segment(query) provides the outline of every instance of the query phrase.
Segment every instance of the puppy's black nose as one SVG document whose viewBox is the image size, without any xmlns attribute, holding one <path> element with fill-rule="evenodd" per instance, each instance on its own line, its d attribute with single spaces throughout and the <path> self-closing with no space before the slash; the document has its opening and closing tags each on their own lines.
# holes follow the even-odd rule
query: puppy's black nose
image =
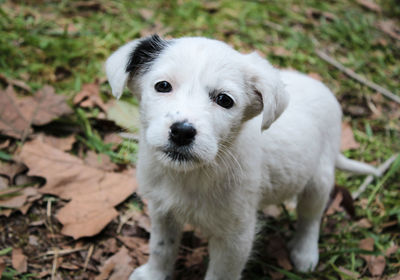
<svg viewBox="0 0 400 280">
<path fill-rule="evenodd" d="M 197 131 L 196 130 L 191 123 L 184 121 L 182 122 L 176 122 L 171 125 L 169 133 L 170 140 L 179 146 L 182 146 L 190 144 L 194 139 Z"/>
</svg>

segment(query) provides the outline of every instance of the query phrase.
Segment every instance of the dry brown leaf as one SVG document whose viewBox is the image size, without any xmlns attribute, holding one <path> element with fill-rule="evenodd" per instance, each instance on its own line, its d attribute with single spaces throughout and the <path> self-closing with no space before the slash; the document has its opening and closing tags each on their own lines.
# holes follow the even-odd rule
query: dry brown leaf
<svg viewBox="0 0 400 280">
<path fill-rule="evenodd" d="M 111 273 L 116 265 L 116 263 L 114 262 L 110 262 L 106 264 L 101 268 L 101 273 L 94 279 L 97 280 L 105 280 L 109 279 L 109 277 Z"/>
<path fill-rule="evenodd" d="M 381 276 L 384 270 L 386 265 L 386 261 L 384 256 L 380 255 L 381 256 L 365 255 L 361 255 L 362 258 L 367 262 L 367 266 L 370 273 L 374 276 Z M 361 240 L 359 243 L 359 248 L 368 251 L 373 251 L 374 245 L 374 239 L 372 238 L 368 238 Z"/>
<path fill-rule="evenodd" d="M 386 20 L 378 22 L 378 28 L 391 37 L 395 39 L 400 40 L 400 29 L 393 20 Z"/>
<path fill-rule="evenodd" d="M 0 278 L 2 274 L 6 267 L 6 265 L 5 261 L 3 257 L 0 257 Z"/>
<path fill-rule="evenodd" d="M 386 261 L 384 256 L 380 255 L 378 256 L 370 256 L 369 260 L 367 262 L 369 271 L 373 276 L 378 277 L 382 275 L 386 265 Z"/>
<path fill-rule="evenodd" d="M 353 132 L 350 124 L 346 122 L 343 122 L 342 125 L 341 145 L 341 151 L 343 151 L 351 149 L 356 149 L 360 147 L 360 145 L 359 143 L 355 141 Z"/>
<path fill-rule="evenodd" d="M 0 80 L 2 80 L 9 85 L 12 85 L 20 88 L 28 92 L 32 93 L 32 91 L 31 87 L 27 85 L 24 81 L 19 80 L 10 78 L 0 73 Z"/>
<path fill-rule="evenodd" d="M 90 107 L 98 106 L 100 108 L 106 113 L 107 109 L 105 104 L 102 100 L 100 94 L 100 89 L 99 84 L 95 83 L 91 83 L 89 84 L 85 84 L 82 86 L 82 90 L 74 97 L 73 102 L 75 105 L 79 104 L 80 106 L 85 108 Z"/>
<path fill-rule="evenodd" d="M 29 209 L 31 205 L 31 203 L 27 201 L 31 198 L 35 198 L 34 199 L 30 201 L 38 200 L 41 196 L 38 192 L 37 188 L 31 187 L 28 187 L 24 188 L 10 188 L 8 189 L 9 193 L 7 194 L 14 194 L 15 192 L 15 196 L 0 199 L 0 207 L 11 208 L 20 209 L 22 213 L 26 213 Z M 8 190 L 3 190 L 2 193 L 3 194 Z"/>
<path fill-rule="evenodd" d="M 9 186 L 9 179 L 0 175 L 0 191 L 8 188 Z"/>
<path fill-rule="evenodd" d="M 358 3 L 365 8 L 375 12 L 380 12 L 382 11 L 380 6 L 374 2 L 370 0 L 356 0 L 357 2 Z"/>
<path fill-rule="evenodd" d="M 371 228 L 372 226 L 371 222 L 366 218 L 364 218 L 356 222 L 356 225 L 361 228 Z"/>
<path fill-rule="evenodd" d="M 140 15 L 143 19 L 147 21 L 151 19 L 154 15 L 154 11 L 149 9 L 141 8 L 143 9 L 139 9 L 138 11 Z"/>
<path fill-rule="evenodd" d="M 38 137 L 39 138 L 45 143 L 46 143 L 56 148 L 64 151 L 68 151 L 72 149 L 72 147 L 76 140 L 74 135 L 70 135 L 66 137 L 57 137 L 49 135 L 43 134 L 39 134 Z"/>
<path fill-rule="evenodd" d="M 112 171 L 117 170 L 118 166 L 110 160 L 109 156 L 102 154 L 98 154 L 92 151 L 88 151 L 84 160 L 85 163 L 90 166 L 96 168 L 101 169 L 105 171 Z"/>
<path fill-rule="evenodd" d="M 25 144 L 22 149 L 20 154 L 20 158 L 30 169 L 27 175 L 46 177 L 46 183 L 43 188 L 39 189 L 42 193 L 52 194 L 71 201 L 63 208 L 58 212 L 57 217 L 64 226 L 62 233 L 71 236 L 76 239 L 85 236 L 91 236 L 99 232 L 114 218 L 119 214 L 114 207 L 123 201 L 136 190 L 136 182 L 133 176 L 117 173 L 106 172 L 86 165 L 81 159 L 57 149 L 37 139 Z"/>
<path fill-rule="evenodd" d="M 206 256 L 208 255 L 208 252 L 207 247 L 200 247 L 196 248 L 189 254 L 185 256 L 185 266 L 188 267 L 189 267 L 201 264 Z"/>
<path fill-rule="evenodd" d="M 395 253 L 399 250 L 399 246 L 397 244 L 393 244 L 392 246 L 388 248 L 385 252 L 385 256 L 389 257 L 390 256 Z"/>
<path fill-rule="evenodd" d="M 309 9 L 306 9 L 306 14 L 309 19 L 313 21 L 322 17 L 329 21 L 333 21 L 338 18 L 332 13 L 319 10 L 311 8 L 307 8 Z"/>
<path fill-rule="evenodd" d="M 4 149 L 8 148 L 10 144 L 10 140 L 8 139 L 7 138 L 4 142 L 0 143 L 0 149 Z"/>
<path fill-rule="evenodd" d="M 343 209 L 341 206 L 341 205 L 343 198 L 343 194 L 340 192 L 339 192 L 335 195 L 334 199 L 328 208 L 326 212 L 326 215 L 333 215 L 334 213 L 343 211 Z"/>
<path fill-rule="evenodd" d="M 319 81 L 323 81 L 323 79 L 320 75 L 320 74 L 314 72 L 310 72 L 309 74 L 308 72 L 308 76 Z"/>
<path fill-rule="evenodd" d="M 0 212 L 0 216 L 2 216 L 9 217 L 13 211 L 10 209 L 1 209 Z"/>
<path fill-rule="evenodd" d="M 6 163 L 2 162 L 1 164 L 0 162 L 0 174 L 9 178 L 10 182 L 10 184 L 14 184 L 14 180 L 16 175 L 20 174 L 27 170 L 26 166 L 20 163 Z"/>
<path fill-rule="evenodd" d="M 400 275 L 395 275 L 397 276 L 391 277 L 387 280 L 400 280 Z"/>
<path fill-rule="evenodd" d="M 289 51 L 285 48 L 281 46 L 274 46 L 270 48 L 273 55 L 274 54 L 275 56 L 286 57 L 287 57 L 291 55 L 291 52 Z"/>
<path fill-rule="evenodd" d="M 285 269 L 286 270 L 291 270 L 294 268 L 293 267 L 289 259 L 289 257 L 288 252 L 286 248 L 285 243 L 281 237 L 277 235 L 274 235 L 269 241 L 267 249 L 268 255 L 269 255 L 276 259 L 279 266 Z"/>
<path fill-rule="evenodd" d="M 374 240 L 371 236 L 370 238 L 366 238 L 361 240 L 359 243 L 359 248 L 367 251 L 373 251 L 374 245 Z"/>
<path fill-rule="evenodd" d="M 24 138 L 32 133 L 31 125 L 43 125 L 48 123 L 57 117 L 72 113 L 71 108 L 67 105 L 65 96 L 57 95 L 52 87 L 46 85 L 33 96 L 18 98 L 17 97 L 12 87 L 10 86 L 4 91 L 0 91 L 0 107 L 4 108 L 0 112 L 0 133 L 16 138 Z"/>
<path fill-rule="evenodd" d="M 6 90 L 0 90 L 0 107 L 2 108 L 0 111 L 0 133 L 9 136 L 17 138 L 23 138 L 32 133 L 32 129 L 30 127 L 30 123 L 21 112 L 17 103 L 17 99 L 16 95 L 12 86 L 8 86 Z"/>
<path fill-rule="evenodd" d="M 132 258 L 129 256 L 128 251 L 124 246 L 119 251 L 119 252 L 114 255 L 107 260 L 100 269 L 100 275 L 94 279 L 98 280 L 103 279 L 115 280 L 128 279 L 133 269 L 132 265 L 131 267 Z M 109 274 L 109 277 L 103 278 L 107 275 L 105 274 Z M 110 276 L 110 270 L 112 271 Z"/>
<path fill-rule="evenodd" d="M 23 254 L 22 249 L 18 248 L 14 248 L 12 252 L 12 264 L 13 268 L 19 272 L 19 273 L 23 273 L 27 272 L 27 267 L 28 269 L 27 262 L 27 257 Z"/>
</svg>

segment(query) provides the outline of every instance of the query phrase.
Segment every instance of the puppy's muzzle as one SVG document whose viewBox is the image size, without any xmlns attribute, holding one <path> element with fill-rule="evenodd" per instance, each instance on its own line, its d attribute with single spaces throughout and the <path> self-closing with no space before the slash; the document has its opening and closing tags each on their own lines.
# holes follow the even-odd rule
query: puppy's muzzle
<svg viewBox="0 0 400 280">
<path fill-rule="evenodd" d="M 190 145 L 194 140 L 197 132 L 193 125 L 190 123 L 186 121 L 181 121 L 183 122 L 176 122 L 171 125 L 169 132 L 169 138 L 171 142 L 180 147 Z"/>
</svg>

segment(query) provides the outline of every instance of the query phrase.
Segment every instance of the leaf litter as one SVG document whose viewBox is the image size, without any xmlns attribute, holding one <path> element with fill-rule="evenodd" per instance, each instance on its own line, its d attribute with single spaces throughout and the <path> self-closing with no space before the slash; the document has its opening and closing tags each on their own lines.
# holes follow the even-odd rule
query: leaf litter
<svg viewBox="0 0 400 280">
<path fill-rule="evenodd" d="M 18 98 L 12 86 L 8 86 L 6 90 L 0 90 L 0 133 L 6 135 L 19 139 L 24 139 L 33 132 L 31 126 L 36 125 L 40 126 L 49 123 L 54 119 L 61 116 L 71 114 L 73 110 L 67 105 L 65 96 L 55 94 L 54 88 L 50 86 L 45 86 L 40 90 L 36 92 L 33 96 L 29 96 Z"/>
<path fill-rule="evenodd" d="M 38 139 L 25 143 L 18 158 L 29 167 L 28 175 L 35 176 L 40 176 L 46 178 L 46 183 L 39 191 L 43 193 L 55 195 L 66 200 L 70 200 L 57 214 L 58 220 L 64 225 L 62 233 L 71 236 L 76 239 L 85 236 L 92 236 L 98 233 L 114 218 L 119 214 L 114 207 L 123 201 L 135 191 L 136 183 L 133 176 L 126 174 L 109 172 L 89 166 L 82 160 L 70 154 L 64 152 L 44 143 Z"/>
</svg>

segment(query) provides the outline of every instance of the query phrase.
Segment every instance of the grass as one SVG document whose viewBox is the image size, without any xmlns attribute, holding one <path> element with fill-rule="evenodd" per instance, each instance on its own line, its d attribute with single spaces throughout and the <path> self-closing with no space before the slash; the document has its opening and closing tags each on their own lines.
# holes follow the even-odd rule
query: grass
<svg viewBox="0 0 400 280">
<path fill-rule="evenodd" d="M 57 93 L 66 95 L 71 99 L 81 88 L 82 84 L 104 78 L 103 63 L 110 53 L 125 42 L 147 34 L 159 33 L 168 37 L 191 36 L 206 36 L 226 41 L 240 51 L 247 52 L 257 49 L 276 66 L 284 68 L 294 68 L 306 73 L 317 73 L 332 90 L 341 102 L 345 111 L 352 106 L 365 107 L 368 113 L 360 116 L 346 114 L 345 118 L 351 121 L 356 139 L 362 145 L 359 149 L 345 152 L 346 156 L 369 162 L 381 163 L 400 149 L 400 121 L 394 118 L 393 106 L 375 92 L 349 78 L 317 57 L 315 49 L 326 49 L 341 63 L 367 78 L 385 87 L 399 95 L 400 73 L 400 43 L 389 37 L 376 27 L 378 21 L 398 18 L 400 12 L 397 0 L 377 1 L 383 9 L 382 13 L 369 12 L 354 1 L 344 0 L 330 1 L 302 0 L 268 1 L 264 0 L 203 2 L 199 1 L 100 1 L 88 1 L 94 5 L 83 7 L 80 1 L 63 1 L 59 2 L 43 1 L 31 1 L 17 4 L 13 1 L 0 1 L 0 72 L 11 78 L 23 80 L 35 90 L 46 84 L 54 85 Z M 371 276 L 364 270 L 365 262 L 360 258 L 359 241 L 372 236 L 376 241 L 374 254 L 382 254 L 391 245 L 400 243 L 399 229 L 400 217 L 400 176 L 398 161 L 387 175 L 371 184 L 356 203 L 357 216 L 369 218 L 372 226 L 367 229 L 359 227 L 347 219 L 343 213 L 337 213 L 328 219 L 336 223 L 327 231 L 322 230 L 320 245 L 321 251 L 320 266 L 316 273 L 304 274 L 293 274 L 259 260 L 251 261 L 246 272 L 246 279 L 268 279 L 265 269 L 280 271 L 289 279 L 335 279 L 342 277 L 349 279 L 338 267 L 343 267 L 350 271 L 358 273 L 365 280 Z M 66 122 L 80 129 L 79 141 L 90 149 L 109 155 L 115 162 L 129 162 L 131 153 L 136 151 L 136 146 L 130 142 L 124 142 L 116 154 L 103 140 L 91 116 L 97 113 L 92 110 L 77 109 L 74 117 Z M 337 183 L 353 191 L 362 183 L 363 177 L 337 172 Z M 385 277 L 396 275 L 400 268 L 400 250 L 386 258 Z M 281 220 L 273 221 L 268 230 L 278 229 L 286 236 L 291 236 L 286 223 L 294 221 L 293 215 Z M 111 97 L 109 85 L 102 83 L 101 89 L 103 100 Z M 367 105 L 372 102 L 377 105 L 381 115 L 373 116 Z M 2 278 L 11 279 L 15 276 L 13 270 L 8 269 Z M 11 160 L 11 154 L 0 151 L 1 160 Z M 397 221 L 397 225 L 385 227 L 385 223 Z M 132 98 L 125 96 L 123 100 L 133 103 Z M 284 52 L 273 51 L 282 47 Z"/>
</svg>

